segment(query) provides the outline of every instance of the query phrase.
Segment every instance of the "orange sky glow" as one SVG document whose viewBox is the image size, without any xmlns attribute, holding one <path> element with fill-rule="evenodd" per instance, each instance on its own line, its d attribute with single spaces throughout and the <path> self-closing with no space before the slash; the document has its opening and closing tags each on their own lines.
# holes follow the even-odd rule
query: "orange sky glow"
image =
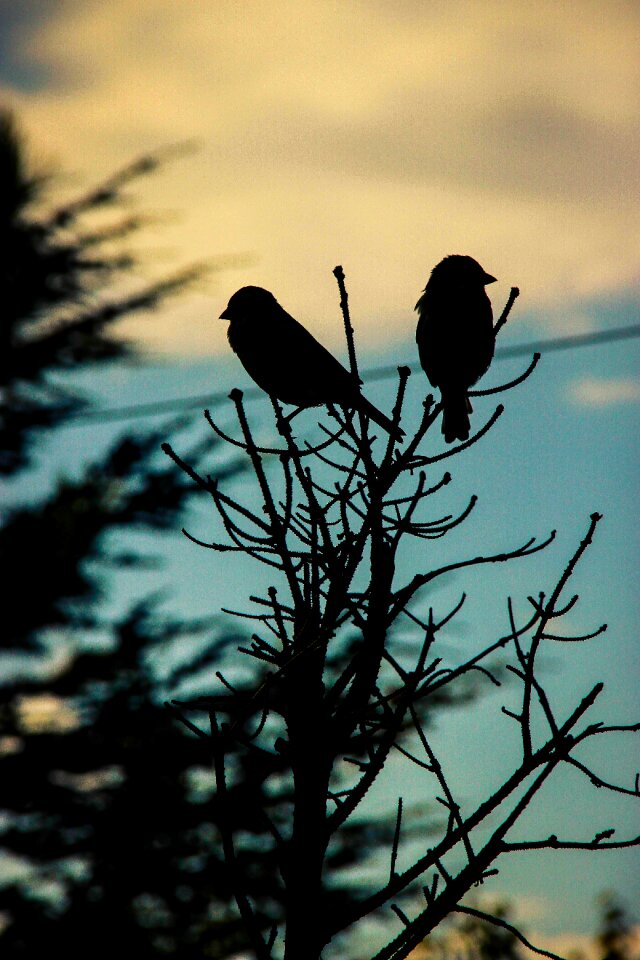
<svg viewBox="0 0 640 960">
<path fill-rule="evenodd" d="M 208 257 L 242 255 L 242 264 L 216 274 L 187 304 L 129 327 L 154 350 L 202 355 L 224 349 L 224 324 L 211 323 L 235 288 L 249 282 L 270 288 L 284 306 L 330 344 L 342 337 L 333 267 L 344 264 L 361 342 L 374 347 L 412 336 L 414 304 L 435 262 L 450 252 L 470 253 L 498 277 L 495 303 L 503 303 L 512 284 L 521 286 L 525 307 L 540 312 L 547 334 L 585 329 L 580 299 L 627 289 L 638 279 L 640 240 L 637 202 L 640 86 L 640 8 L 631 2 L 551 2 L 449 0 L 440 2 L 359 0 L 348 4 L 310 0 L 215 0 L 177 4 L 171 0 L 66 0 L 33 19 L 17 38 L 15 56 L 38 71 L 42 82 L 27 88 L 0 84 L 1 98 L 18 111 L 37 162 L 58 164 L 67 186 L 87 185 L 143 152 L 194 137 L 200 146 L 141 187 L 141 205 L 170 218 L 144 235 L 153 270 Z"/>
</svg>

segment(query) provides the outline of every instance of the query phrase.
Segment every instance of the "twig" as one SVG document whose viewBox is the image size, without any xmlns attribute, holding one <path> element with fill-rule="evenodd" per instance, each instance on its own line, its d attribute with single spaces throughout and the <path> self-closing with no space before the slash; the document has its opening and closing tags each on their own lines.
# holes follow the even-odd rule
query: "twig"
<svg viewBox="0 0 640 960">
<path fill-rule="evenodd" d="M 389 614 L 389 624 L 393 621 L 398 614 L 406 605 L 418 589 L 446 573 L 469 566 L 474 566 L 489 563 L 500 563 L 511 559 L 529 556 L 546 548 L 555 538 L 556 532 L 552 531 L 548 538 L 540 543 L 535 545 L 535 538 L 531 538 L 522 546 L 511 551 L 484 557 L 480 556 L 467 560 L 455 562 L 424 574 L 417 575 L 404 587 L 397 591 L 393 596 L 393 600 Z"/>
<path fill-rule="evenodd" d="M 503 852 L 519 852 L 544 849 L 562 849 L 587 850 L 591 851 L 634 847 L 640 845 L 640 835 L 627 840 L 613 841 L 603 841 L 597 837 L 590 841 L 561 841 L 554 834 L 544 840 L 514 842 L 503 842 L 502 846 Z M 613 831 L 606 831 L 598 837 L 613 833 Z"/>
<path fill-rule="evenodd" d="M 469 907 L 459 906 L 455 908 L 455 912 L 473 916 L 486 922 L 505 929 L 521 942 L 529 949 L 538 954 L 555 960 L 564 960 L 560 956 L 551 952 L 535 946 L 514 926 L 503 919 Z"/>
<path fill-rule="evenodd" d="M 468 391 L 468 396 L 472 397 L 483 396 L 488 396 L 509 390 L 525 381 L 533 372 L 541 358 L 541 353 L 535 352 L 529 367 L 520 375 L 512 380 L 495 387 L 489 389 Z"/>
<path fill-rule="evenodd" d="M 391 853 L 390 876 L 390 882 L 396 875 L 396 865 L 401 826 L 402 814 L 402 797 L 398 798 L 397 814 Z"/>
<path fill-rule="evenodd" d="M 507 303 L 498 321 L 494 326 L 494 338 L 497 336 L 502 327 L 506 323 L 513 305 L 519 294 L 519 288 L 515 287 L 512 287 L 510 293 Z"/>
<path fill-rule="evenodd" d="M 334 268 L 333 273 L 337 280 L 340 293 L 340 307 L 342 312 L 347 343 L 350 367 L 351 373 L 357 384 L 360 380 L 354 342 L 354 331 L 351 322 L 348 304 L 348 296 L 345 284 L 345 276 L 342 266 L 339 265 Z"/>
</svg>

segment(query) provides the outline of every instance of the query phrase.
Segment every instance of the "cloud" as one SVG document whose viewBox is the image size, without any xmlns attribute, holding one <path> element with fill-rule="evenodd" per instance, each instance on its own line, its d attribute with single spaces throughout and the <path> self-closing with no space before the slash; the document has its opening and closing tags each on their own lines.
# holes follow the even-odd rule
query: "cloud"
<svg viewBox="0 0 640 960">
<path fill-rule="evenodd" d="M 630 378 L 617 378 L 584 378 L 573 382 L 569 388 L 569 396 L 572 402 L 578 405 L 593 407 L 604 407 L 616 404 L 634 403 L 640 401 L 640 382 Z"/>
<path fill-rule="evenodd" d="M 343 260 L 350 283 L 356 284 L 364 339 L 411 336 L 413 303 L 433 264 L 448 252 L 471 252 L 504 282 L 497 298 L 505 299 L 511 283 L 520 285 L 527 308 L 546 310 L 562 326 L 561 305 L 636 280 L 640 249 L 637 208 L 638 151 L 640 14 L 633 3 L 611 0 L 605 12 L 596 0 L 566 3 L 486 0 L 404 1 L 394 5 L 368 0 L 339 5 L 305 0 L 261 0 L 176 3 L 172 0 L 69 0 L 19 32 L 16 55 L 48 81 L 38 89 L 5 88 L 5 97 L 15 102 L 39 152 L 89 180 L 158 145 L 198 136 L 204 146 L 199 155 L 182 162 L 143 194 L 151 204 L 185 212 L 184 219 L 157 242 L 170 244 L 181 262 L 208 254 L 255 253 L 257 265 L 241 279 L 274 288 L 281 301 L 329 342 L 335 337 L 336 298 L 331 268 Z M 224 302 L 238 278 L 232 274 L 213 291 Z M 179 343 L 199 349 L 182 323 Z M 219 331 L 211 346 L 224 343 Z"/>
</svg>

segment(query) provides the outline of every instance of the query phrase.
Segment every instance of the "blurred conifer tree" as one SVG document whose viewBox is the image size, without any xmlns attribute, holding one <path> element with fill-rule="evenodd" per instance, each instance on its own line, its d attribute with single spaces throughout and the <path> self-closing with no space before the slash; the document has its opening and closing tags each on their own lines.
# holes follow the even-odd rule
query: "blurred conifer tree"
<svg viewBox="0 0 640 960">
<path fill-rule="evenodd" d="M 155 170 L 161 155 L 140 158 L 91 191 L 56 209 L 47 207 L 44 194 L 47 178 L 29 172 L 24 144 L 11 113 L 0 113 L 0 270 L 3 304 L 0 325 L 0 471 L 5 475 L 7 492 L 0 542 L 3 571 L 4 620 L 0 706 L 0 952 L 5 956 L 113 957 L 125 947 L 140 957 L 158 957 L 179 941 L 184 956 L 225 956 L 237 940 L 235 920 L 227 922 L 224 904 L 229 895 L 207 813 L 208 788 L 201 747 L 165 714 L 155 664 L 184 637 L 200 637 L 199 651 L 175 668 L 177 682 L 196 672 L 228 641 L 210 622 L 168 622 L 157 615 L 153 598 L 109 618 L 99 613 L 99 601 L 108 590 L 108 567 L 149 563 L 137 550 L 116 554 L 113 546 L 127 530 L 161 530 L 183 510 L 189 490 L 177 482 L 158 453 L 159 437 L 154 429 L 119 437 L 101 457 L 90 454 L 80 476 L 62 479 L 25 505 L 20 483 L 25 470 L 38 464 L 38 443 L 87 404 L 65 373 L 103 367 L 134 352 L 114 328 L 118 319 L 162 305 L 170 294 L 178 294 L 205 268 L 196 266 L 155 282 L 134 284 L 139 259 L 124 250 L 124 240 L 145 224 L 142 217 L 122 215 L 123 193 L 131 182 Z M 218 473 L 234 472 L 238 466 L 227 462 Z M 17 492 L 20 506 L 9 506 L 11 491 Z"/>
</svg>

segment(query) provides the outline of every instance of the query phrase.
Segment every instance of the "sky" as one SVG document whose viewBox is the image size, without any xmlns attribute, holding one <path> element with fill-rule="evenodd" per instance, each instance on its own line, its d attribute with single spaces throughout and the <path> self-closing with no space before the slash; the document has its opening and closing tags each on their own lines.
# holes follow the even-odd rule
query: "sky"
<svg viewBox="0 0 640 960">
<path fill-rule="evenodd" d="M 224 349 L 224 330 L 210 322 L 241 281 L 270 288 L 285 307 L 331 343 L 339 339 L 332 268 L 342 262 L 361 313 L 362 338 L 367 343 L 402 339 L 411 328 L 413 307 L 433 265 L 446 253 L 470 253 L 500 280 L 505 295 L 511 285 L 521 286 L 539 324 L 556 332 L 586 328 L 585 300 L 604 295 L 631 294 L 639 278 L 640 229 L 636 197 L 639 177 L 640 9 L 634 2 L 459 0 L 336 3 L 313 0 L 195 0 L 182 4 L 164 0 L 27 0 L 0 3 L 0 95 L 18 110 L 38 161 L 62 168 L 86 185 L 142 152 L 177 142 L 194 141 L 199 147 L 150 185 L 154 204 L 177 217 L 169 231 L 164 224 L 156 242 L 167 262 L 237 254 L 253 263 L 220 276 L 196 311 L 171 315 L 142 334 L 155 349 L 199 353 Z"/>
<path fill-rule="evenodd" d="M 0 101 L 14 109 L 28 137 L 34 164 L 61 171 L 54 188 L 73 195 L 144 152 L 187 141 L 195 147 L 140 187 L 141 206 L 159 215 L 143 239 L 150 274 L 204 258 L 220 258 L 221 269 L 177 305 L 125 327 L 152 355 L 144 368 L 115 367 L 92 385 L 106 406 L 249 385 L 226 345 L 225 324 L 216 319 L 233 291 L 244 284 L 263 285 L 330 347 L 344 352 L 333 266 L 344 265 L 363 367 L 414 360 L 415 303 L 434 264 L 447 253 L 471 253 L 499 280 L 489 290 L 497 313 L 515 284 L 522 292 L 502 337 L 505 344 L 638 323 L 640 102 L 640 7 L 635 2 L 458 0 L 354 0 L 350 2 L 115 0 L 0 0 Z M 458 496 L 477 491 L 488 507 L 471 529 L 500 548 L 557 526 L 565 531 L 550 569 L 537 559 L 527 570 L 542 589 L 575 547 L 591 510 L 603 510 L 606 519 L 583 574 L 588 615 L 609 621 L 613 646 L 579 659 L 573 679 L 586 685 L 590 666 L 608 676 L 610 704 L 627 723 L 637 702 L 637 442 L 640 387 L 637 340 L 547 356 L 533 378 L 512 396 L 489 449 L 479 444 L 460 459 Z M 587 872 L 579 886 L 563 868 L 506 874 L 529 926 L 552 938 L 586 933 L 593 918 L 593 895 L 606 886 L 639 888 L 638 861 L 625 854 Z M 99 441 L 98 428 L 77 425 L 42 447 L 41 468 L 51 478 L 77 468 Z M 191 609 L 211 602 L 211 558 L 173 544 L 175 585 Z M 522 369 L 522 360 L 495 364 L 486 381 L 490 386 Z M 373 401 L 390 408 L 392 383 L 364 387 Z M 529 590 L 529 579 L 516 573 L 504 588 Z M 417 398 L 428 386 L 415 376 L 411 387 Z M 479 419 L 493 410 L 488 400 L 477 403 Z M 615 760 L 635 762 L 627 743 Z M 491 619 L 480 603 L 480 621 L 488 631 Z M 638 827 L 625 812 L 627 836 Z M 508 527 L 508 544 L 495 532 Z"/>
</svg>

